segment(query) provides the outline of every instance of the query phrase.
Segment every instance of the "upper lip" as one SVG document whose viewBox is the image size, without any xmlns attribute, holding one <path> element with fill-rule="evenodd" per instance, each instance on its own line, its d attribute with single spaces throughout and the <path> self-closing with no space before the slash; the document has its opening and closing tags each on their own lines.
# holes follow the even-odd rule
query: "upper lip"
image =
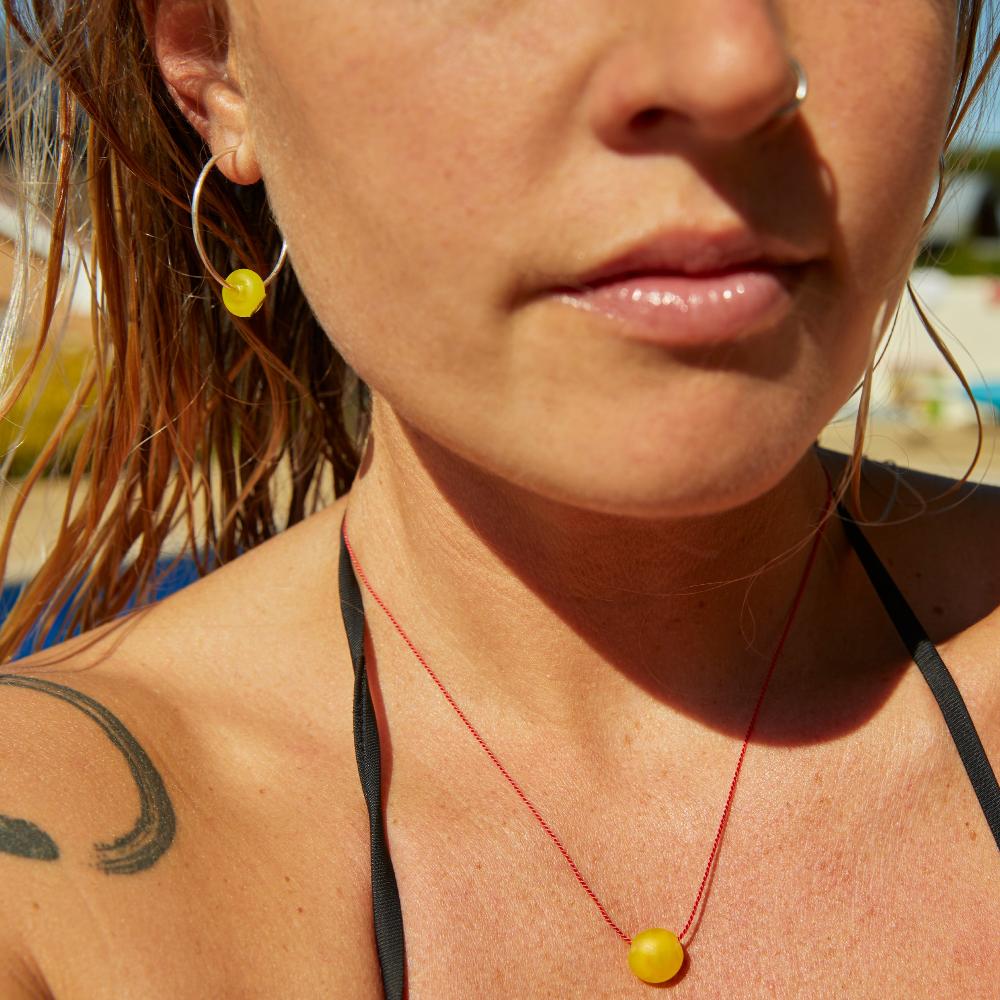
<svg viewBox="0 0 1000 1000">
<path fill-rule="evenodd" d="M 590 286 L 618 278 L 653 273 L 707 274 L 731 270 L 736 266 L 752 263 L 762 266 L 790 265 L 802 263 L 814 256 L 789 242 L 773 237 L 766 237 L 744 228 L 708 229 L 674 228 L 660 230 L 613 255 L 603 263 L 581 274 L 573 276 L 565 283 L 571 286 Z"/>
</svg>

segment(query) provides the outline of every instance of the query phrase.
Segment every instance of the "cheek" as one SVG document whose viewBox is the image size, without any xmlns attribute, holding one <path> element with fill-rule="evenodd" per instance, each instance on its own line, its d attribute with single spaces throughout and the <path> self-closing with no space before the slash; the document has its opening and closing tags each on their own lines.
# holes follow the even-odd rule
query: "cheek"
<svg viewBox="0 0 1000 1000">
<path fill-rule="evenodd" d="M 341 0 L 318 20 L 324 35 L 282 22 L 258 46 L 254 64 L 261 67 L 255 140 L 277 220 L 289 243 L 290 261 L 317 317 L 351 367 L 416 421 L 438 425 L 491 398 L 495 414 L 532 391 L 517 369 L 540 364 L 511 342 L 510 288 L 525 264 L 567 263 L 573 249 L 558 240 L 558 225 L 582 211 L 577 192 L 588 167 L 584 157 L 566 156 L 569 134 L 580 144 L 579 123 L 571 120 L 581 87 L 561 50 L 568 30 L 554 30 L 553 23 L 572 26 L 575 1 L 453 0 L 416 4 L 406 0 L 360 4 Z M 587 59 L 586 41 L 568 46 L 576 63 Z"/>
<path fill-rule="evenodd" d="M 818 350 L 814 363 L 825 368 L 825 384 L 816 368 L 810 381 L 825 390 L 819 416 L 832 415 L 862 378 L 874 341 L 902 294 L 919 245 L 920 229 L 936 187 L 952 94 L 955 30 L 952 5 L 914 0 L 889 0 L 880 4 L 846 2 L 819 6 L 806 47 L 816 69 L 816 87 L 811 91 L 806 119 L 827 207 L 826 227 L 829 233 L 829 281 L 803 315 L 813 331 Z M 825 49 L 816 41 L 822 37 L 831 41 Z"/>
<path fill-rule="evenodd" d="M 947 124 L 954 67 L 954 3 L 937 0 L 893 0 L 878 4 L 866 3 L 863 19 L 851 3 L 853 25 L 838 24 L 837 4 L 822 5 L 829 17 L 828 36 L 840 39 L 838 59 L 830 59 L 810 120 L 819 156 L 827 174 L 834 229 L 835 255 L 846 295 L 875 296 L 906 278 L 929 200 L 934 195 Z"/>
<path fill-rule="evenodd" d="M 256 44 L 259 85 L 253 97 L 255 140 L 277 220 L 288 239 L 290 257 L 311 304 L 350 362 L 355 341 L 399 336 L 403 352 L 428 364 L 470 370 L 460 354 L 497 300 L 498 267 L 525 250 L 508 225 L 527 182 L 517 163 L 517 136 L 524 136 L 532 111 L 526 79 L 511 93 L 511 66 L 518 66 L 518 77 L 530 71 L 511 38 L 503 33 L 503 54 L 496 34 L 483 29 L 483 2 L 410 4 L 401 2 L 345 3 L 340 0 L 315 19 L 313 30 L 302 33 L 299 18 L 285 23 L 276 11 L 273 34 Z M 400 354 L 382 353 L 378 365 L 390 367 Z"/>
<path fill-rule="evenodd" d="M 574 259 L 557 227 L 587 216 L 585 189 L 600 193 L 601 238 L 607 239 L 609 192 L 628 190 L 628 178 L 682 177 L 681 160 L 624 157 L 602 148 L 579 112 L 592 60 L 606 43 L 607 26 L 539 16 L 547 4 L 513 3 L 483 31 L 491 4 L 434 1 L 419 22 L 410 3 L 302 1 L 275 6 L 268 38 L 257 40 L 254 137 L 273 206 L 303 288 L 320 321 L 350 365 L 414 425 L 468 459 L 548 494 L 598 507 L 677 511 L 723 497 L 722 481 L 741 481 L 750 499 L 788 470 L 853 388 L 867 358 L 871 327 L 887 294 L 899 293 L 933 181 L 947 116 L 954 27 L 935 0 L 839 0 L 828 5 L 802 0 L 791 46 L 810 74 L 811 91 L 804 111 L 809 151 L 781 164 L 782 182 L 753 183 L 748 168 L 734 183 L 751 184 L 775 223 L 803 214 L 828 241 L 830 261 L 801 305 L 799 320 L 768 357 L 731 357 L 703 367 L 652 356 L 582 329 L 573 314 L 550 308 L 504 311 L 508 283 L 519 266 L 543 266 Z M 796 170 L 822 174 L 826 210 L 781 192 L 797 186 Z M 641 219 L 649 204 L 626 204 L 629 220 Z"/>
<path fill-rule="evenodd" d="M 482 0 L 429 0 L 416 17 L 411 4 L 385 0 L 360 5 L 339 0 L 301 0 L 273 8 L 268 35 L 254 40 L 260 83 L 250 104 L 259 123 L 255 136 L 278 220 L 289 239 L 291 258 L 319 318 L 349 349 L 353 331 L 401 326 L 411 343 L 441 356 L 440 338 L 421 335 L 431 324 L 484 322 L 515 262 L 529 261 L 533 239 L 552 247 L 551 235 L 537 229 L 581 208 L 570 199 L 586 170 L 567 158 L 567 80 L 580 68 L 565 51 L 592 38 L 570 20 L 561 33 L 545 28 L 559 4 L 506 3 L 502 16 Z M 813 81 L 807 113 L 816 166 L 825 178 L 833 261 L 846 294 L 873 299 L 900 282 L 910 259 L 928 196 L 933 190 L 953 74 L 954 0 L 855 0 L 813 5 L 803 14 L 790 4 L 791 45 L 804 61 Z M 446 337 L 448 358 L 475 336 L 466 328 L 461 338 Z M 568 179 L 561 186 L 551 179 L 561 169 Z M 549 192 L 542 204 L 532 189 Z"/>
</svg>

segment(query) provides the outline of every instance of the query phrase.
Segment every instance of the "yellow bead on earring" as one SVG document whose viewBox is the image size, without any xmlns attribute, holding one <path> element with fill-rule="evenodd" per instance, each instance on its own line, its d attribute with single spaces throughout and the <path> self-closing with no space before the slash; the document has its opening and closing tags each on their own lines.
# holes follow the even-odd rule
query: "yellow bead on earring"
<svg viewBox="0 0 1000 1000">
<path fill-rule="evenodd" d="M 195 185 L 191 203 L 191 220 L 194 242 L 199 255 L 207 271 L 222 287 L 223 303 L 230 313 L 244 318 L 252 316 L 259 310 L 266 296 L 266 288 L 279 272 L 285 261 L 287 253 L 287 241 L 283 240 L 280 254 L 276 265 L 268 277 L 264 279 L 253 270 L 243 268 L 235 270 L 224 280 L 209 260 L 201 237 L 199 219 L 199 201 L 205 180 L 213 165 L 223 156 L 236 153 L 238 147 L 230 147 L 211 157 L 203 168 Z"/>
<path fill-rule="evenodd" d="M 684 949 L 676 935 L 670 931 L 662 928 L 651 928 L 641 932 L 633 938 L 628 954 L 628 963 L 633 973 L 641 980 L 648 983 L 660 983 L 672 979 L 681 967 L 684 957 Z"/>
<path fill-rule="evenodd" d="M 228 276 L 227 283 L 222 289 L 223 303 L 232 314 L 242 317 L 249 317 L 259 310 L 264 300 L 266 293 L 262 278 L 252 269 L 237 269 Z M 227 287 L 234 284 L 235 288 Z"/>
</svg>

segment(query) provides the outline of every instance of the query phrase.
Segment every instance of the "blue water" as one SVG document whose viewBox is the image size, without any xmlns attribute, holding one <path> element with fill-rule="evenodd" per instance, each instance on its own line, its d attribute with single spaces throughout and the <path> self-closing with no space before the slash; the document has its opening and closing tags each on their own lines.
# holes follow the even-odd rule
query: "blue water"
<svg viewBox="0 0 1000 1000">
<path fill-rule="evenodd" d="M 162 560 L 157 563 L 157 576 L 163 575 L 157 585 L 153 600 L 159 600 L 179 590 L 198 579 L 197 570 L 193 559 L 183 559 L 167 572 L 172 560 Z M 0 622 L 4 619 L 13 606 L 24 584 L 17 582 L 4 587 L 0 596 Z M 38 648 L 45 648 L 69 637 L 66 633 L 67 606 L 56 616 L 56 628 L 47 640 Z M 37 630 L 33 630 L 18 650 L 14 658 L 26 655 L 31 650 L 33 641 L 37 634 Z M 133 608 L 136 604 L 134 599 L 129 602 L 126 610 Z"/>
</svg>

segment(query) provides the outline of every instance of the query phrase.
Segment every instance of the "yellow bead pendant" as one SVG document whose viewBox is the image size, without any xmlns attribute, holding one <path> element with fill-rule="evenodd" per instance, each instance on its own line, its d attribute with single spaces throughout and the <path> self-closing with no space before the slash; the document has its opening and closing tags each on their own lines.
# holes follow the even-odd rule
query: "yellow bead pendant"
<svg viewBox="0 0 1000 1000">
<path fill-rule="evenodd" d="M 628 954 L 628 963 L 633 973 L 641 980 L 648 983 L 662 983 L 674 977 L 679 970 L 684 960 L 684 949 L 676 935 L 670 931 L 660 928 L 652 928 L 642 931 L 633 938 Z"/>
<path fill-rule="evenodd" d="M 229 311 L 235 315 L 242 317 L 249 317 L 259 310 L 265 297 L 266 293 L 263 281 L 257 273 L 250 269 L 237 269 L 228 276 L 227 281 L 229 285 L 236 285 L 235 289 L 223 285 L 222 292 L 223 302 Z"/>
</svg>

